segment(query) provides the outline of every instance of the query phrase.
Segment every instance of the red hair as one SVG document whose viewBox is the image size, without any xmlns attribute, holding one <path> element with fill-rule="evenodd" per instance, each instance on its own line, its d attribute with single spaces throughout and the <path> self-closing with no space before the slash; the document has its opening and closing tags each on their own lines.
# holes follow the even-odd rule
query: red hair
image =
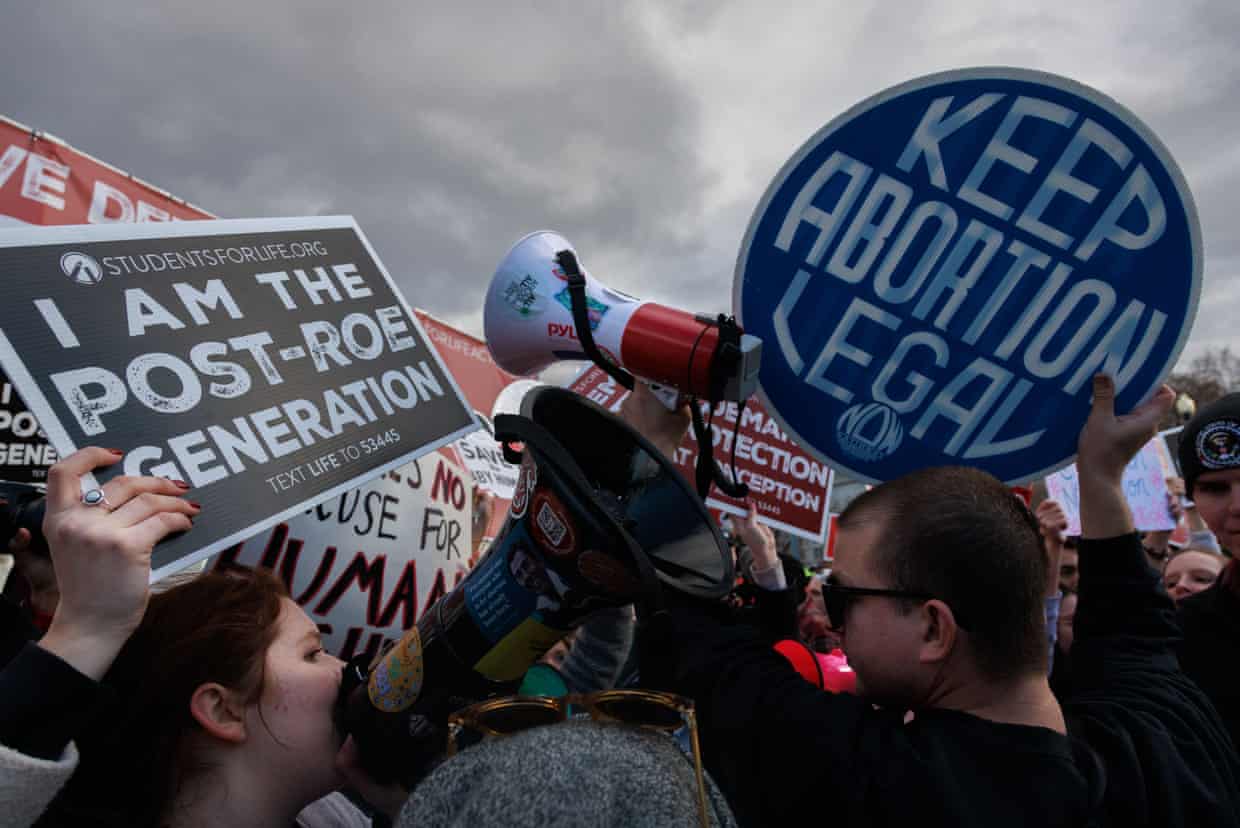
<svg viewBox="0 0 1240 828">
<path fill-rule="evenodd" d="M 86 824 L 159 826 L 183 782 L 205 768 L 192 737 L 201 729 L 190 713 L 190 699 L 199 685 L 215 682 L 236 691 L 247 704 L 258 701 L 263 688 L 265 655 L 276 635 L 276 625 L 287 590 L 282 582 L 266 570 L 233 569 L 226 572 L 210 572 L 151 597 L 143 619 L 102 681 L 109 698 L 89 729 L 77 742 L 82 758 L 78 769 L 49 812 L 58 821 Z"/>
</svg>

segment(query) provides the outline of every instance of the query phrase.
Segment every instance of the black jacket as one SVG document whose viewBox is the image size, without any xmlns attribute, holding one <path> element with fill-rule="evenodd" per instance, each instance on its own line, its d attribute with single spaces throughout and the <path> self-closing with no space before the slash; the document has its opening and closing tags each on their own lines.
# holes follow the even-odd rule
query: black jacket
<svg viewBox="0 0 1240 828">
<path fill-rule="evenodd" d="M 61 659 L 33 643 L 28 643 L 0 672 L 0 744 L 36 759 L 59 760 L 70 740 L 77 736 L 96 714 L 107 695 L 102 685 L 79 672 Z"/>
<path fill-rule="evenodd" d="M 1240 747 L 1240 598 L 1231 584 L 1240 582 L 1240 564 L 1234 561 L 1228 564 L 1228 570 L 1209 589 L 1181 601 L 1179 605 L 1179 620 L 1184 636 L 1179 653 L 1183 669 L 1201 688 L 1212 701 L 1228 730 L 1234 745 Z"/>
<path fill-rule="evenodd" d="M 939 825 L 1056 828 L 1060 826 L 1235 826 L 1240 805 L 1240 768 L 1214 711 L 1196 687 L 1179 672 L 1172 649 L 1176 634 L 1173 609 L 1134 536 L 1082 544 L 1081 605 L 1073 654 L 1077 692 L 1064 706 L 1070 737 L 1042 728 L 1000 724 L 955 711 L 921 709 L 907 726 L 902 711 L 877 711 L 861 698 L 825 694 L 806 683 L 751 630 L 721 622 L 718 613 L 700 604 L 677 602 L 674 607 L 679 660 L 674 689 L 695 699 L 706 761 L 744 825 L 792 824 L 808 815 L 833 826 Z"/>
</svg>

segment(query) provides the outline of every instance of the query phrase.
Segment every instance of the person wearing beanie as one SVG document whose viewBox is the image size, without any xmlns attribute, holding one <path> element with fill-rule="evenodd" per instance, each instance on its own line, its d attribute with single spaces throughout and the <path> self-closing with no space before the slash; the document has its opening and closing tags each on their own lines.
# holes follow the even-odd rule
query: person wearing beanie
<svg viewBox="0 0 1240 828">
<path fill-rule="evenodd" d="M 1230 557 L 1213 587 L 1179 601 L 1178 615 L 1183 634 L 1179 655 L 1182 669 L 1200 686 L 1217 708 L 1235 744 L 1240 746 L 1240 683 L 1235 680 L 1235 665 L 1240 659 L 1240 565 L 1235 558 L 1240 552 L 1240 393 L 1231 393 L 1199 410 L 1183 430 L 1179 446 L 1179 456 L 1187 494 L 1195 502 L 1196 510 Z"/>
<path fill-rule="evenodd" d="M 441 764 L 416 786 L 394 825 L 398 828 L 499 828 L 543 828 L 554 825 L 633 826 L 698 828 L 701 824 L 693 761 L 669 737 L 628 726 L 572 719 L 563 723 L 535 728 L 475 744 Z M 722 795 L 707 775 L 708 820 L 712 826 L 735 828 L 736 822 Z"/>
</svg>

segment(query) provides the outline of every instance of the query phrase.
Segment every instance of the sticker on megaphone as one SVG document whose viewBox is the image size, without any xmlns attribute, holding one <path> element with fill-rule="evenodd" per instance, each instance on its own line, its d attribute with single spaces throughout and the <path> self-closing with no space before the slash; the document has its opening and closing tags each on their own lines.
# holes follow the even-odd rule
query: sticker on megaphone
<svg viewBox="0 0 1240 828">
<path fill-rule="evenodd" d="M 559 360 L 578 360 L 591 358 L 582 340 L 591 339 L 605 360 L 648 381 L 706 399 L 745 400 L 756 388 L 762 340 L 742 333 L 737 343 L 729 343 L 714 320 L 648 301 L 639 300 L 599 283 L 582 266 L 579 270 L 585 281 L 583 319 L 590 332 L 584 335 L 575 322 L 570 282 L 573 274 L 563 266 L 561 256 L 567 251 L 576 262 L 576 253 L 565 238 L 548 230 L 530 234 L 514 245 L 498 267 L 487 294 L 484 310 L 485 338 L 495 360 L 506 371 L 527 376 Z"/>
</svg>

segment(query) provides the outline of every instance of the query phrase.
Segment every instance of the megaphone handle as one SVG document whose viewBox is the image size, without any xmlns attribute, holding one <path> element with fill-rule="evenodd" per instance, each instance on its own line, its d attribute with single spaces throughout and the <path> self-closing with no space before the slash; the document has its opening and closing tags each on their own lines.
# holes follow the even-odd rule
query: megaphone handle
<svg viewBox="0 0 1240 828">
<path fill-rule="evenodd" d="M 700 408 L 695 401 L 691 406 L 692 424 L 698 445 L 698 455 L 695 472 L 695 482 L 699 496 L 705 501 L 712 484 L 716 486 L 727 496 L 741 500 L 749 495 L 749 488 L 746 484 L 733 481 L 725 474 L 715 459 L 713 437 L 702 416 Z M 738 427 L 741 415 L 738 413 Z M 734 437 L 733 446 L 737 443 Z"/>
<path fill-rule="evenodd" d="M 593 330 L 590 325 L 585 291 L 586 282 L 572 250 L 563 250 L 556 253 L 555 257 L 557 263 L 565 274 L 571 305 L 571 310 L 575 332 L 579 343 L 586 356 L 627 390 L 634 389 L 634 376 L 618 366 L 602 354 L 594 341 Z"/>
</svg>

